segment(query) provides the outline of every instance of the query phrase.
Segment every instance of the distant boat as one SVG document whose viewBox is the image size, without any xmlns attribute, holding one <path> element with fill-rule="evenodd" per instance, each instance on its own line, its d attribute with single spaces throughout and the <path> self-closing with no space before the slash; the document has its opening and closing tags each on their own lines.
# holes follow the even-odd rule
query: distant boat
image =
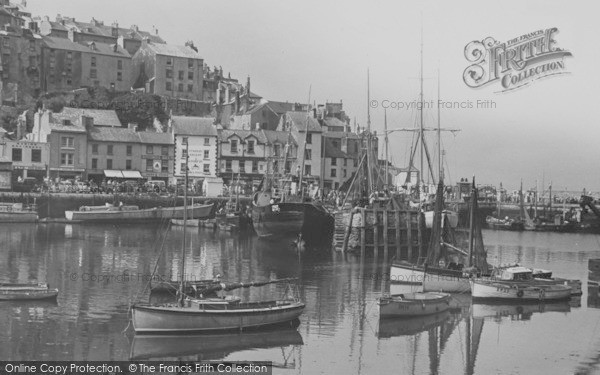
<svg viewBox="0 0 600 375">
<path fill-rule="evenodd" d="M 47 283 L 27 284 L 0 283 L 0 300 L 32 300 L 51 299 L 55 299 L 59 293 L 58 289 L 50 289 Z"/>
<path fill-rule="evenodd" d="M 185 283 L 185 287 L 184 292 L 187 294 L 196 295 L 194 294 L 202 293 L 208 288 L 220 285 L 221 281 L 217 279 L 209 279 L 205 280 L 199 280 L 189 281 Z M 162 293 L 173 293 L 177 292 L 180 288 L 180 281 L 171 280 L 167 281 L 151 282 L 151 292 Z"/>
<path fill-rule="evenodd" d="M 569 299 L 571 295 L 571 287 L 567 285 L 563 285 L 550 283 L 545 283 L 534 279 L 532 275 L 532 270 L 524 267 L 508 267 L 499 269 L 495 274 L 490 277 L 471 279 L 471 292 L 473 299 L 504 300 L 544 301 Z"/>
<path fill-rule="evenodd" d="M 380 318 L 397 317 L 412 317 L 439 313 L 450 309 L 450 294 L 445 293 L 423 292 L 416 292 L 414 293 L 406 293 L 380 297 L 378 303 L 380 310 Z"/>
<path fill-rule="evenodd" d="M 294 345 L 303 345 L 302 335 L 297 331 L 298 321 L 290 327 L 279 327 L 272 329 L 240 333 L 203 334 L 195 335 L 136 335 L 133 339 L 130 355 L 130 360 L 158 359 L 168 357 L 176 357 L 201 355 L 203 359 L 222 359 L 231 353 L 239 351 L 283 347 Z"/>
<path fill-rule="evenodd" d="M 512 219 L 506 218 L 508 219 L 501 219 L 495 218 L 491 216 L 487 216 L 486 221 L 487 227 L 490 229 L 498 230 L 517 231 L 521 231 L 525 230 L 525 223 L 519 220 Z"/>
<path fill-rule="evenodd" d="M 39 218 L 36 210 L 24 208 L 22 203 L 0 203 L 0 223 L 32 223 L 37 222 Z"/>
<path fill-rule="evenodd" d="M 77 211 L 65 211 L 65 218 L 70 221 L 87 222 L 114 222 L 125 221 L 129 222 L 144 221 L 153 221 L 167 219 L 182 219 L 186 210 L 189 218 L 203 219 L 209 216 L 213 206 L 212 202 L 211 204 L 196 204 L 191 206 L 165 207 L 158 207 L 146 209 L 141 209 L 137 206 L 83 206 Z"/>
</svg>

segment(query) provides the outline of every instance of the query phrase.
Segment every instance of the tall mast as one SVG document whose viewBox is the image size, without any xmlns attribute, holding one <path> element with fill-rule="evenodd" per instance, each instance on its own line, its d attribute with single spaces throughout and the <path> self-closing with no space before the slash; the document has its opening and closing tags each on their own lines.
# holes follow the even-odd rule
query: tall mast
<svg viewBox="0 0 600 375">
<path fill-rule="evenodd" d="M 185 257 L 187 226 L 187 202 L 188 180 L 188 165 L 189 155 L 188 151 L 189 147 L 189 143 L 186 142 L 185 171 L 185 180 L 184 199 L 183 222 L 184 220 L 182 251 L 181 257 L 182 257 L 180 273 L 180 277 L 179 302 L 180 306 L 183 306 L 184 302 L 184 283 L 185 279 L 184 275 L 185 269 Z"/>
<path fill-rule="evenodd" d="M 373 189 L 372 167 L 371 152 L 371 128 L 370 105 L 370 72 L 368 68 L 367 73 L 367 95 L 368 99 L 367 112 L 368 117 L 367 118 L 366 146 L 367 164 L 366 162 L 367 167 L 368 187 L 369 193 L 371 193 Z"/>
<path fill-rule="evenodd" d="M 438 69 L 438 101 L 437 105 L 438 113 L 438 125 L 437 130 L 438 152 L 438 174 L 439 182 L 443 180 L 442 164 L 441 147 L 441 132 L 440 105 L 440 78 L 439 67 Z"/>
<path fill-rule="evenodd" d="M 419 133 L 420 143 L 420 172 L 419 170 L 420 178 L 419 184 L 420 186 L 419 195 L 419 199 L 422 200 L 421 193 L 423 188 L 424 178 L 423 180 L 424 162 L 424 142 L 423 107 L 423 27 L 421 21 L 421 48 L 420 53 L 421 57 L 420 64 L 420 118 L 420 129 Z"/>
<path fill-rule="evenodd" d="M 475 178 L 473 175 L 473 180 L 472 185 L 470 203 L 471 203 L 470 207 L 469 230 L 469 241 L 468 254 L 467 267 L 471 267 L 472 263 L 474 244 L 475 208 L 477 198 L 478 200 L 476 187 L 475 182 Z"/>
<path fill-rule="evenodd" d="M 308 98 L 306 122 L 305 136 L 304 145 L 302 153 L 302 160 L 300 173 L 299 180 L 299 186 L 298 188 L 300 192 L 300 196 L 303 196 L 303 179 L 305 164 L 307 144 L 309 132 L 309 122 L 310 110 L 311 110 L 310 106 L 310 102 L 312 85 L 309 85 L 309 94 Z"/>
<path fill-rule="evenodd" d="M 371 130 L 371 126 L 370 107 L 371 103 L 370 102 L 370 77 L 369 68 L 367 71 L 367 103 L 367 129 L 369 133 Z"/>
<path fill-rule="evenodd" d="M 388 160 L 389 156 L 388 145 L 388 138 L 387 117 L 387 111 L 388 110 L 384 109 L 384 123 L 385 143 L 385 188 L 389 187 L 388 186 L 389 179 L 388 168 L 389 161 Z"/>
</svg>

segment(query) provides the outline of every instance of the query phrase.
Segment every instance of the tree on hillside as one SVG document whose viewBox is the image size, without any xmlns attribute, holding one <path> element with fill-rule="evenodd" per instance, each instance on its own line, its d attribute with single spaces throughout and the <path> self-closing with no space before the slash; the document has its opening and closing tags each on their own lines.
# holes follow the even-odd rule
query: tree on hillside
<svg viewBox="0 0 600 375">
<path fill-rule="evenodd" d="M 117 97 L 112 100 L 110 108 L 115 110 L 119 119 L 123 125 L 130 123 L 134 123 L 138 124 L 139 129 L 142 130 L 153 127 L 153 123 L 155 116 L 162 124 L 168 119 L 168 115 L 165 113 L 161 97 L 156 95 L 151 94 L 127 93 L 127 94 Z"/>
</svg>

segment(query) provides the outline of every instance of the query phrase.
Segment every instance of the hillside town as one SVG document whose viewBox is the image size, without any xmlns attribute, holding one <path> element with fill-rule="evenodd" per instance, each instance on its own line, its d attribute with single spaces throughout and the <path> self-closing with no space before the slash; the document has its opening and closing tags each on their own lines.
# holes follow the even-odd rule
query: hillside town
<svg viewBox="0 0 600 375">
<path fill-rule="evenodd" d="M 109 25 L 100 20 L 83 21 L 58 14 L 55 18 L 32 15 L 27 9 L 27 2 L 16 3 L 0 0 L 1 65 L 0 98 L 1 102 L 0 189 L 6 190 L 27 179 L 42 182 L 76 181 L 99 184 L 103 181 L 162 181 L 170 185 L 181 184 L 185 169 L 184 158 L 189 153 L 189 176 L 196 191 L 208 196 L 218 196 L 234 179 L 248 193 L 258 185 L 266 173 L 300 174 L 299 150 L 305 150 L 303 175 L 318 188 L 321 196 L 338 189 L 353 177 L 359 166 L 359 157 L 366 129 L 351 124 L 341 102 L 318 105 L 267 99 L 251 91 L 251 79 L 238 80 L 225 73 L 222 66 L 211 68 L 190 40 L 181 45 L 166 42 L 155 28 L 147 32 L 134 25 L 128 28 L 116 23 Z M 399 172 L 394 168 L 390 168 L 390 178 Z"/>
</svg>

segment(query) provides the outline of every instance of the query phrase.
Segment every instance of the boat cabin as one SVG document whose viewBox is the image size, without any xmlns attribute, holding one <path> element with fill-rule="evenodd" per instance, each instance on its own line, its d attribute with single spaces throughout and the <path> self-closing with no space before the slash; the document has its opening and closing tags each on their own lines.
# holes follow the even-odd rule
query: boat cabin
<svg viewBox="0 0 600 375">
<path fill-rule="evenodd" d="M 500 269 L 498 274 L 497 279 L 509 281 L 528 281 L 533 279 L 532 270 L 528 268 L 518 266 L 520 267 L 511 267 Z"/>
</svg>

